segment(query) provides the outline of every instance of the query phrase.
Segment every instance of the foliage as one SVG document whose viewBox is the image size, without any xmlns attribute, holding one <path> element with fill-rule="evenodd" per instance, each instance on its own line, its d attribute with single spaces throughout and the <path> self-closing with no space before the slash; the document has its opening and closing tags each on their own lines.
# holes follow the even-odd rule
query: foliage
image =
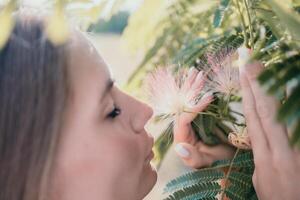
<svg viewBox="0 0 300 200">
<path fill-rule="evenodd" d="M 278 118 L 284 122 L 299 124 L 299 112 L 300 107 L 298 101 L 299 95 L 297 95 L 299 79 L 299 63 L 297 59 L 299 55 L 299 45 L 298 41 L 299 31 L 299 14 L 296 13 L 298 8 L 290 9 L 291 5 L 298 5 L 293 3 L 283 5 L 283 3 L 277 0 L 227 0 L 221 0 L 218 5 L 212 4 L 208 9 L 195 12 L 195 7 L 200 7 L 208 1 L 197 1 L 177 0 L 166 9 L 166 15 L 157 26 L 164 27 L 161 35 L 157 37 L 153 45 L 147 52 L 137 71 L 133 75 L 131 81 L 136 77 L 141 78 L 137 74 L 145 68 L 148 71 L 152 69 L 149 66 L 154 66 L 172 63 L 179 63 L 184 66 L 195 66 L 202 67 L 196 61 L 200 59 L 203 62 L 205 54 L 210 51 L 217 51 L 227 46 L 237 48 L 243 43 L 253 50 L 253 59 L 261 60 L 267 68 L 260 78 L 261 83 L 265 83 L 270 93 L 277 94 L 284 94 L 286 87 L 291 88 L 292 95 L 285 97 L 283 106 L 280 110 Z M 299 134 L 300 131 L 294 131 Z"/>
<path fill-rule="evenodd" d="M 206 168 L 196 171 L 185 174 L 171 181 L 166 185 L 165 192 L 168 193 L 173 193 L 164 200 L 177 200 L 212 199 L 217 199 L 217 195 L 218 196 L 222 195 L 222 193 L 230 199 L 247 200 L 251 198 L 255 198 L 256 196 L 253 186 L 251 183 L 252 175 L 254 168 L 253 158 L 251 152 L 242 152 L 235 157 L 234 160 L 224 160 L 216 161 L 210 168 Z M 225 180 L 227 180 L 227 185 L 225 188 Z M 231 171 L 227 170 L 231 166 Z"/>
<path fill-rule="evenodd" d="M 83 30 L 87 30 L 90 25 L 96 23 L 99 19 L 101 17 L 106 19 L 110 19 L 120 8 L 127 0 L 105 0 L 101 1 L 85 0 L 54 0 L 46 3 L 51 8 L 41 8 L 46 12 L 50 12 L 47 21 L 46 35 L 55 45 L 59 45 L 65 42 L 69 36 L 69 23 L 75 24 L 78 27 Z M 19 0 L 8 0 L 4 2 L 4 4 L 0 5 L 0 22 L 1 26 L 0 37 L 0 49 L 5 45 L 14 26 L 14 20 L 11 14 L 16 10 L 22 9 L 22 2 Z"/>
<path fill-rule="evenodd" d="M 15 9 L 16 5 L 16 1 L 10 1 L 7 5 L 3 7 L 0 13 L 0 22 L 1 26 L 0 37 L 0 49 L 4 46 L 10 35 L 11 31 L 12 31 L 14 26 L 14 22 L 11 15 L 12 11 Z"/>
<path fill-rule="evenodd" d="M 157 30 L 151 39 L 143 60 L 129 80 L 129 89 L 140 87 L 146 73 L 153 70 L 157 66 L 163 66 L 175 63 L 174 72 L 183 67 L 195 67 L 202 70 L 206 70 L 210 67 L 207 58 L 208 53 L 219 52 L 228 47 L 234 50 L 243 45 L 251 49 L 252 53 L 251 60 L 260 60 L 265 66 L 265 71 L 259 76 L 259 81 L 266 89 L 270 93 L 276 96 L 282 103 L 278 113 L 278 119 L 290 127 L 293 131 L 290 143 L 300 145 L 300 83 L 299 40 L 300 32 L 299 1 L 261 0 L 222 0 L 218 1 L 198 0 L 175 0 L 165 9 L 161 18 L 152 26 Z M 176 178 L 167 185 L 166 192 L 171 193 L 167 199 L 216 199 L 221 194 L 226 196 L 230 199 L 257 199 L 251 180 L 254 166 L 253 162 L 250 158 L 251 152 L 241 153 L 232 161 L 217 161 L 212 167 L 199 170 Z M 244 123 L 239 123 L 237 115 L 243 118 L 243 114 L 234 112 L 228 105 L 233 102 L 238 102 L 242 99 L 237 96 L 224 97 L 220 96 L 203 113 L 199 113 L 192 125 L 201 140 L 210 145 L 225 141 L 220 139 L 226 137 L 231 130 L 237 126 L 242 128 Z M 168 147 L 170 142 L 164 141 L 170 138 L 161 136 L 156 145 L 156 151 L 160 153 L 160 159 Z M 129 23 L 126 32 L 139 32 L 138 28 Z M 223 189 L 218 182 L 224 178 L 228 180 Z M 149 16 L 138 15 L 140 21 L 147 21 Z M 232 171 L 226 173 L 220 169 L 231 166 Z M 135 20 L 133 15 L 130 21 Z M 134 38 L 139 36 L 131 34 Z M 227 126 L 228 122 L 232 126 Z"/>
<path fill-rule="evenodd" d="M 88 30 L 89 32 L 91 31 L 97 33 L 104 32 L 121 34 L 127 25 L 128 20 L 129 16 L 129 13 L 124 11 L 120 11 L 111 17 L 108 21 L 103 19 L 101 19 L 96 23 L 91 25 Z"/>
</svg>

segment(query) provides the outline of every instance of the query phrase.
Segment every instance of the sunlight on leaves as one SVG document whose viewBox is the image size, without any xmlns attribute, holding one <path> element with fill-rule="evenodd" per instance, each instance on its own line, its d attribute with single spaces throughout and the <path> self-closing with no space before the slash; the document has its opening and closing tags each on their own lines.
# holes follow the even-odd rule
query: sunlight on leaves
<svg viewBox="0 0 300 200">
<path fill-rule="evenodd" d="M 274 11 L 279 18 L 282 22 L 283 25 L 288 29 L 291 34 L 293 38 L 299 41 L 300 39 L 300 16 L 288 6 L 290 5 L 285 2 L 277 0 L 267 0 L 267 1 Z"/>
<path fill-rule="evenodd" d="M 0 23 L 1 27 L 0 36 L 0 49 L 3 48 L 10 36 L 11 32 L 13 29 L 14 25 L 14 21 L 12 17 L 13 6 L 12 4 L 8 4 L 4 9 L 0 11 Z"/>
<path fill-rule="evenodd" d="M 105 7 L 106 7 L 107 1 L 102 1 L 97 3 L 91 2 L 77 2 L 73 3 L 73 2 L 66 6 L 66 11 L 68 15 L 71 19 L 83 29 L 86 30 L 90 25 L 91 24 L 97 22 L 102 14 Z"/>
<path fill-rule="evenodd" d="M 61 4 L 57 4 L 52 15 L 49 20 L 48 23 L 46 31 L 46 33 L 49 39 L 56 45 L 60 45 L 64 43 L 67 39 L 69 35 L 69 28 L 67 20 L 65 16 L 63 7 Z"/>
</svg>

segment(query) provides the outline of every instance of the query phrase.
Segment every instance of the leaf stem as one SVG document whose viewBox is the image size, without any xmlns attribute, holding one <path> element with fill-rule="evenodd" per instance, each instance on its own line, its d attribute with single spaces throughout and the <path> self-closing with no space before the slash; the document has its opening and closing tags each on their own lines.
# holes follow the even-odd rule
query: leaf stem
<svg viewBox="0 0 300 200">
<path fill-rule="evenodd" d="M 246 11 L 249 23 L 250 40 L 250 47 L 253 48 L 254 44 L 253 30 L 252 23 L 250 15 L 248 1 L 246 0 L 244 0 L 245 8 L 246 6 Z"/>
<path fill-rule="evenodd" d="M 242 117 L 244 117 L 244 115 L 242 113 L 235 111 L 231 109 L 230 108 L 230 112 L 234 113 Z"/>
<path fill-rule="evenodd" d="M 245 41 L 244 42 L 247 47 L 248 45 L 248 38 L 246 30 L 246 25 L 243 14 L 241 10 L 241 8 L 238 1 L 236 0 L 235 2 L 240 18 L 242 23 L 244 38 Z"/>
<path fill-rule="evenodd" d="M 224 188 L 222 192 L 221 199 L 222 200 L 223 200 L 225 196 L 225 192 L 229 177 L 230 174 L 232 170 L 233 164 L 233 163 L 239 152 L 239 149 L 237 149 L 232 160 L 231 160 L 229 168 L 225 178 Z"/>
<path fill-rule="evenodd" d="M 220 113 L 227 115 L 228 113 L 229 106 L 230 100 L 231 92 L 230 90 L 229 95 L 228 93 L 225 97 L 226 99 L 224 108 L 222 112 Z"/>
<path fill-rule="evenodd" d="M 244 124 L 242 124 L 235 122 L 236 121 L 229 118 L 225 118 L 221 116 L 216 115 L 215 113 L 207 112 L 195 112 L 184 110 L 183 111 L 183 112 L 195 114 L 199 114 L 212 116 L 216 118 L 217 119 L 227 121 L 232 123 L 238 126 L 244 126 Z"/>
</svg>

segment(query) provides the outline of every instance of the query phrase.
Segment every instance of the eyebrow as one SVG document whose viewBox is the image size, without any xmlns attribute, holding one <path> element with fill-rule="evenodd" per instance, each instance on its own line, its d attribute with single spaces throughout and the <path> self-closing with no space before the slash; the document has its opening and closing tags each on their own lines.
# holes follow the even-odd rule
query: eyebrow
<svg viewBox="0 0 300 200">
<path fill-rule="evenodd" d="M 111 79 L 109 79 L 106 81 L 106 85 L 100 97 L 100 103 L 106 95 L 108 92 L 109 94 L 109 91 L 113 88 L 114 84 L 115 81 Z"/>
</svg>

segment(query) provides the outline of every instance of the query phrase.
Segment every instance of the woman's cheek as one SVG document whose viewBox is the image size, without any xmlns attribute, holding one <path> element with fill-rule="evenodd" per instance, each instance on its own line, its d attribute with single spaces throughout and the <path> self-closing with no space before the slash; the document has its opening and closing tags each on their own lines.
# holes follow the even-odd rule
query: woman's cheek
<svg viewBox="0 0 300 200">
<path fill-rule="evenodd" d="M 103 136 L 104 137 L 102 141 L 106 141 L 102 145 L 106 147 L 106 153 L 111 156 L 111 159 L 113 159 L 113 163 L 120 163 L 123 169 L 127 171 L 136 170 L 139 168 L 141 168 L 144 160 L 145 155 L 146 144 L 143 143 L 142 137 L 134 132 L 126 121 L 122 121 L 124 118 L 124 116 L 119 116 L 115 122 L 111 122 L 107 124 L 99 130 L 108 130 Z"/>
<path fill-rule="evenodd" d="M 136 138 L 131 137 L 127 135 L 120 134 L 119 136 L 113 137 L 109 142 L 108 140 L 106 144 L 108 144 L 106 153 L 110 160 L 110 161 L 113 165 L 118 163 L 119 165 L 120 163 L 120 168 L 127 172 L 127 173 L 133 170 L 137 170 L 142 167 L 143 160 L 143 152 L 144 152 L 141 145 Z"/>
<path fill-rule="evenodd" d="M 140 184 L 141 179 L 143 172 L 144 160 L 142 155 L 143 151 L 140 149 L 140 145 L 134 140 L 131 139 L 131 137 L 120 135 L 118 137 L 116 133 L 116 137 L 111 137 L 106 140 L 105 144 L 107 152 L 102 157 L 106 165 L 102 167 L 103 173 L 110 177 L 111 183 L 113 188 L 120 188 L 117 196 L 122 196 L 126 194 L 130 196 L 135 194 L 128 194 L 128 191 L 133 191 L 135 192 L 139 190 Z"/>
</svg>

